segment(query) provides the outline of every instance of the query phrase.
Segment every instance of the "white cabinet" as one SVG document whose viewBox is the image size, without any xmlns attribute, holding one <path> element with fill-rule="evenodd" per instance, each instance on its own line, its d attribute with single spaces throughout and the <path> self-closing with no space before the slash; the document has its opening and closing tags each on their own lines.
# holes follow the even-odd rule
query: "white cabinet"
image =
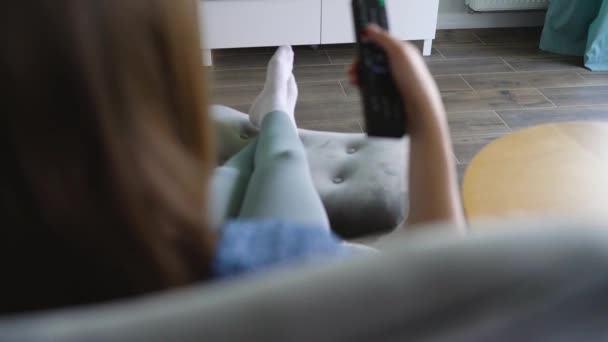
<svg viewBox="0 0 608 342">
<path fill-rule="evenodd" d="M 209 49 L 290 45 L 316 45 L 354 42 L 354 31 L 352 17 L 351 0 L 201 0 L 201 24 L 206 60 L 206 64 L 211 64 Z M 423 54 L 430 56 L 432 41 L 435 37 L 439 4 L 439 0 L 386 0 L 392 34 L 404 40 L 425 40 Z"/>
<path fill-rule="evenodd" d="M 404 40 L 431 40 L 435 38 L 438 12 L 439 0 L 386 0 L 389 22 L 392 34 Z M 351 5 L 351 0 L 322 0 L 321 41 L 322 44 L 346 43 L 355 42 L 354 32 Z"/>
<path fill-rule="evenodd" d="M 290 45 L 316 45 L 320 44 L 321 26 L 321 0 L 203 0 L 200 6 L 204 46 L 209 49 Z"/>
</svg>

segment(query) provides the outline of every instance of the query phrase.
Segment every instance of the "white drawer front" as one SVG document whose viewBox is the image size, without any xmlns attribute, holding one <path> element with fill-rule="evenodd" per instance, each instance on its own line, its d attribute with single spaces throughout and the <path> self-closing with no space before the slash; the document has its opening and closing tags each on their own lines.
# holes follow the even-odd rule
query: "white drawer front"
<svg viewBox="0 0 608 342">
<path fill-rule="evenodd" d="M 393 34 L 404 40 L 411 40 L 434 39 L 437 23 L 438 10 L 439 0 L 386 0 L 390 27 Z M 352 14 L 351 0 L 323 0 L 322 7 L 322 44 L 343 43 L 350 43 L 355 41 Z"/>
<path fill-rule="evenodd" d="M 201 2 L 201 24 L 204 47 L 211 49 L 241 47 L 274 46 L 287 44 L 294 45 L 311 45 L 320 43 L 321 0 L 206 0 Z"/>
</svg>

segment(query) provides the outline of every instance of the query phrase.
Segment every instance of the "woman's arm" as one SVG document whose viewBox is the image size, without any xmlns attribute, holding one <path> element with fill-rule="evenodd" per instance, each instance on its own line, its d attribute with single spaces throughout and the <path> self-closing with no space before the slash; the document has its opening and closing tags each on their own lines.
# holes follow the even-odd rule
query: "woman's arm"
<svg viewBox="0 0 608 342">
<path fill-rule="evenodd" d="M 455 224 L 458 229 L 463 231 L 465 224 L 456 172 L 454 165 L 452 149 L 446 120 L 437 120 L 433 123 L 429 122 L 427 127 L 411 131 L 410 154 L 409 186 L 410 206 L 408 221 L 408 226 L 437 222 L 446 222 Z M 431 117 L 440 112 L 433 112 L 437 109 L 430 109 L 419 113 Z"/>
<path fill-rule="evenodd" d="M 380 46 L 387 52 L 391 65 L 393 75 L 402 95 L 406 109 L 409 133 L 411 141 L 409 182 L 410 206 L 408 226 L 440 222 L 452 223 L 462 232 L 465 224 L 456 171 L 454 166 L 452 149 L 446 115 L 440 93 L 435 82 L 418 50 L 410 44 L 395 39 L 379 27 L 372 25 L 367 30 L 368 39 Z"/>
</svg>

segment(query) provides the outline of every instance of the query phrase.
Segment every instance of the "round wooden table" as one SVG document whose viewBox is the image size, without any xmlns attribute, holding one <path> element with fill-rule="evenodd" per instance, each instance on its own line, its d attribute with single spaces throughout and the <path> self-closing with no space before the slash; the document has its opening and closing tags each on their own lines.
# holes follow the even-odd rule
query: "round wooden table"
<svg viewBox="0 0 608 342">
<path fill-rule="evenodd" d="M 465 175 L 463 191 L 465 209 L 469 219 L 521 216 L 582 216 L 588 218 L 608 218 L 608 123 L 594 122 L 569 122 L 538 126 L 516 132 L 497 140 L 486 147 L 474 158 Z"/>
</svg>

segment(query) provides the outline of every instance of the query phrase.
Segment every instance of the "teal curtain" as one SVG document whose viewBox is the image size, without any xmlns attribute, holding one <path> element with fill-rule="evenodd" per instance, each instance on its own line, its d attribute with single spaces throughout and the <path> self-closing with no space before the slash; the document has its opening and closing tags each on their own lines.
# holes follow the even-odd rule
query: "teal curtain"
<svg viewBox="0 0 608 342">
<path fill-rule="evenodd" d="M 586 67 L 594 71 L 608 71 L 608 0 L 551 0 L 541 41 L 540 48 L 546 51 L 560 54 L 576 56 L 584 56 Z"/>
</svg>

